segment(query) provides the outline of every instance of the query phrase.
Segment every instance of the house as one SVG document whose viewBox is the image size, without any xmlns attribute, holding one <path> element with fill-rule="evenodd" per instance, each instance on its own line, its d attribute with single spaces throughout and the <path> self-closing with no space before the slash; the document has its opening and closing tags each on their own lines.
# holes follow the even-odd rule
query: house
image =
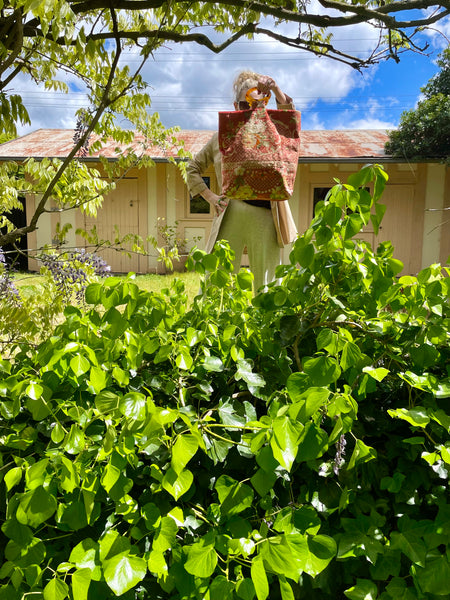
<svg viewBox="0 0 450 600">
<path fill-rule="evenodd" d="M 382 201 L 387 207 L 382 226 L 377 235 L 369 226 L 360 236 L 376 247 L 381 241 L 390 240 L 395 248 L 395 256 L 404 263 L 403 274 L 413 274 L 435 262 L 446 263 L 450 253 L 450 168 L 436 161 L 409 162 L 391 158 L 383 153 L 388 134 L 382 130 L 342 130 L 338 131 L 302 131 L 299 164 L 294 192 L 290 202 L 294 218 L 301 233 L 307 228 L 313 215 L 315 203 L 324 197 L 337 178 L 345 183 L 348 176 L 368 163 L 381 163 L 388 172 L 389 179 Z M 116 190 L 106 197 L 96 219 L 83 215 L 78 211 L 56 212 L 44 215 L 39 222 L 39 228 L 28 236 L 27 244 L 29 249 L 39 248 L 51 242 L 56 222 L 72 224 L 67 240 L 69 246 L 84 247 L 85 241 L 75 234 L 76 228 L 89 228 L 95 223 L 101 239 L 114 239 L 116 224 L 121 234 L 136 233 L 145 238 L 157 234 L 157 224 L 177 225 L 180 238 L 188 239 L 188 245 L 203 247 L 209 234 L 212 218 L 212 214 L 208 204 L 201 199 L 190 197 L 178 167 L 169 160 L 168 153 L 157 147 L 151 147 L 147 151 L 155 162 L 154 167 L 130 170 L 117 184 Z M 22 161 L 29 157 L 39 158 L 48 157 L 65 158 L 73 147 L 73 130 L 54 129 L 42 129 L 0 145 L 0 161 Z M 134 254 L 130 256 L 110 249 L 101 252 L 114 272 L 158 272 L 161 266 L 155 253 L 145 256 Z M 177 135 L 184 140 L 185 148 L 194 154 L 207 142 L 213 131 L 182 131 Z M 109 160 L 116 160 L 116 143 L 102 147 L 101 154 Z M 38 199 L 30 195 L 26 200 L 26 215 L 29 220 Z M 213 167 L 204 174 L 214 192 L 218 190 Z M 98 153 L 83 159 L 98 166 Z M 39 266 L 30 258 L 28 266 L 32 271 Z M 290 249 L 285 249 L 286 260 Z"/>
</svg>

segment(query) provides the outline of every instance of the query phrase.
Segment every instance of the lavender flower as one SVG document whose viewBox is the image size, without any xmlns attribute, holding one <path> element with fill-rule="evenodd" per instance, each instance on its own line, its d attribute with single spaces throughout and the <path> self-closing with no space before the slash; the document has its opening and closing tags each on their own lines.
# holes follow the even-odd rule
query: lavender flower
<svg viewBox="0 0 450 600">
<path fill-rule="evenodd" d="M 104 276 L 108 275 L 111 269 L 104 259 L 95 254 L 87 252 L 85 249 L 75 249 L 74 251 L 66 252 L 59 255 L 45 254 L 40 256 L 40 260 L 50 273 L 54 281 L 60 295 L 69 301 L 74 291 L 78 301 L 81 303 L 83 301 L 85 289 L 89 283 L 89 276 L 93 274 L 100 276 Z"/>
<path fill-rule="evenodd" d="M 88 126 L 88 112 L 84 110 L 78 116 L 73 138 L 74 146 L 78 143 L 86 133 Z M 89 151 L 90 135 L 86 139 L 84 143 L 80 148 L 77 154 L 81 157 L 86 157 Z"/>
</svg>

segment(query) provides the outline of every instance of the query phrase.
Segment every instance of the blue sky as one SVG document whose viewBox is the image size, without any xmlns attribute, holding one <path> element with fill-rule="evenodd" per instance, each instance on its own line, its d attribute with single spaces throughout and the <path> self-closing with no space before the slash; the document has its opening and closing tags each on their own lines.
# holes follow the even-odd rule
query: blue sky
<svg viewBox="0 0 450 600">
<path fill-rule="evenodd" d="M 285 91 L 294 98 L 296 106 L 302 113 L 302 129 L 391 129 L 397 127 L 402 112 L 415 107 L 420 97 L 420 90 L 439 69 L 435 63 L 438 54 L 447 46 L 450 35 L 450 18 L 439 25 L 446 37 L 437 31 L 422 34 L 422 42 L 429 42 L 428 56 L 424 56 L 410 52 L 401 55 L 401 62 L 397 64 L 391 60 L 365 69 L 361 74 L 350 67 L 326 58 L 318 58 L 311 54 L 283 46 L 264 37 L 234 44 L 218 56 L 196 44 L 168 45 L 156 52 L 142 73 L 152 100 L 152 111 L 158 112 L 164 125 L 169 126 L 177 125 L 184 129 L 217 129 L 217 111 L 232 109 L 232 81 L 239 71 L 246 68 L 274 77 Z M 72 91 L 67 95 L 35 88 L 32 83 L 23 79 L 17 82 L 17 91 L 22 92 L 29 109 L 33 125 L 19 129 L 20 135 L 39 128 L 73 128 L 75 110 L 86 103 L 83 93 Z M 336 33 L 335 38 L 340 48 L 365 55 L 372 49 L 377 33 L 367 25 L 363 24 Z M 132 67 L 137 65 L 137 58 L 128 53 L 125 59 Z"/>
</svg>

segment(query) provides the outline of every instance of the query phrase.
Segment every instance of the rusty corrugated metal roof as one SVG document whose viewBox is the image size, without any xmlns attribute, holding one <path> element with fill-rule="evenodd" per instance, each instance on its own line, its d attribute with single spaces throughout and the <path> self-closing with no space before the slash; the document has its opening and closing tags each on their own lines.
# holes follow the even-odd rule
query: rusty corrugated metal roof
<svg viewBox="0 0 450 600">
<path fill-rule="evenodd" d="M 322 160 L 344 159 L 353 160 L 360 159 L 385 158 L 384 145 L 388 138 L 387 132 L 383 130 L 350 130 L 310 131 L 306 130 L 301 132 L 301 139 L 300 160 L 304 162 Z M 64 158 L 70 153 L 74 144 L 73 140 L 74 130 L 68 129 L 41 129 L 0 145 L 0 160 L 49 157 Z M 176 134 L 177 138 L 184 140 L 185 149 L 194 154 L 200 150 L 210 138 L 214 131 L 209 130 L 182 130 Z M 145 153 L 156 160 L 167 160 L 169 156 L 177 156 L 176 147 L 166 151 L 161 147 L 151 145 L 145 148 Z M 119 144 L 111 142 L 104 145 L 101 151 L 88 156 L 92 159 L 101 156 L 110 159 L 116 158 L 120 153 Z M 142 151 L 144 139 L 137 134 L 132 146 L 138 153 Z M 92 135 L 91 142 L 95 139 Z"/>
<path fill-rule="evenodd" d="M 384 146 L 388 139 L 388 133 L 384 130 L 336 130 L 324 131 L 315 130 L 311 131 L 304 131 L 301 135 L 301 142 L 300 157 L 307 158 L 374 158 L 385 157 Z"/>
</svg>

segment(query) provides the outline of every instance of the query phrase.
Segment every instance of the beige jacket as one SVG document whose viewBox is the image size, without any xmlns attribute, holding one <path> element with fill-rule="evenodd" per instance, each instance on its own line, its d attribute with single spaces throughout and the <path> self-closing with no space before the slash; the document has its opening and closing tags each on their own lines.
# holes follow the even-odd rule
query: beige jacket
<svg viewBox="0 0 450 600">
<path fill-rule="evenodd" d="M 207 187 L 202 177 L 209 165 L 214 164 L 215 171 L 218 184 L 221 186 L 222 182 L 222 161 L 218 141 L 218 134 L 216 131 L 205 146 L 199 151 L 195 157 L 188 162 L 187 169 L 187 182 L 190 194 L 194 197 L 202 193 Z M 271 201 L 271 209 L 279 246 L 282 247 L 294 241 L 297 236 L 297 229 L 293 219 L 288 200 L 284 201 Z M 220 227 L 225 211 L 218 216 L 214 217 L 210 234 L 206 247 L 206 252 L 211 252 L 218 235 Z"/>
</svg>

